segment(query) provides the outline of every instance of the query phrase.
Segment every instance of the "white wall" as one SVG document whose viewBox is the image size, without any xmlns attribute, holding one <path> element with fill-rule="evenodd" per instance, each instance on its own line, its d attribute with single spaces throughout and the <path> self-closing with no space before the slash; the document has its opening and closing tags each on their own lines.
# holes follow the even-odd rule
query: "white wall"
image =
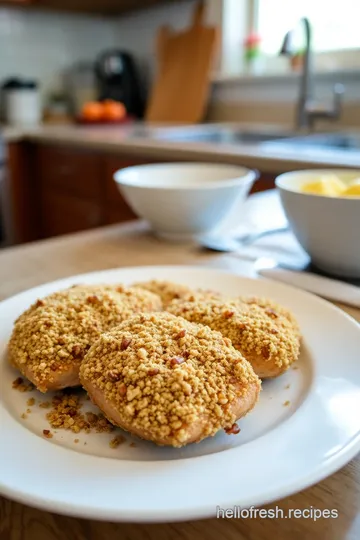
<svg viewBox="0 0 360 540">
<path fill-rule="evenodd" d="M 160 26 L 164 25 L 168 25 L 175 29 L 182 29 L 189 25 L 194 3 L 188 0 L 183 0 L 182 2 L 171 4 L 161 5 L 134 13 L 124 17 L 118 18 L 116 26 L 116 42 L 118 47 L 127 49 L 133 53 L 139 62 L 140 66 L 147 78 L 151 77 L 154 71 L 156 54 L 156 34 Z"/>
<path fill-rule="evenodd" d="M 43 99 L 51 91 L 61 88 L 62 82 L 62 73 L 70 66 L 79 61 L 94 61 L 99 52 L 105 49 L 114 47 L 126 49 L 136 55 L 146 79 L 155 65 L 155 42 L 157 29 L 164 24 L 168 24 L 177 29 L 181 29 L 189 24 L 194 4 L 192 0 L 184 0 L 172 4 L 162 5 L 122 17 L 102 17 L 33 10 L 0 7 L 0 83 L 8 77 L 19 76 L 36 79 L 40 82 Z M 210 16 L 214 17 L 215 9 L 209 9 Z M 217 5 L 219 5 L 219 0 L 209 0 Z"/>
<path fill-rule="evenodd" d="M 59 74 L 75 62 L 80 61 L 94 60 L 97 54 L 104 49 L 115 46 L 116 42 L 115 21 L 105 18 L 59 13 L 26 10 L 0 7 L 0 84 L 6 77 L 17 76 L 22 76 L 36 79 L 40 81 L 43 95 L 59 86 Z"/>
</svg>

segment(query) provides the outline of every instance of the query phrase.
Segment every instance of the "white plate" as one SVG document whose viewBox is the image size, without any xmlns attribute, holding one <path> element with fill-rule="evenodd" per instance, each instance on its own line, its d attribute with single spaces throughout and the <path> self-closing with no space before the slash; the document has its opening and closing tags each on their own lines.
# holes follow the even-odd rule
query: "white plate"
<svg viewBox="0 0 360 540">
<path fill-rule="evenodd" d="M 69 515 L 115 521 L 172 521 L 215 516 L 217 506 L 223 508 L 257 506 L 279 499 L 319 481 L 346 464 L 360 450 L 360 365 L 358 355 L 360 339 L 360 327 L 356 322 L 332 305 L 309 294 L 271 281 L 247 279 L 230 273 L 200 268 L 180 267 L 140 267 L 99 272 L 65 279 L 24 292 L 0 304 L 1 384 L 1 400 L 0 489 L 4 495 L 30 505 Z M 25 421 L 20 416 L 27 408 L 26 401 L 31 397 L 41 398 L 41 394 L 17 392 L 10 387 L 17 374 L 6 362 L 6 346 L 15 318 L 37 298 L 76 283 L 132 282 L 152 278 L 167 279 L 192 286 L 216 289 L 225 294 L 253 294 L 270 297 L 289 307 L 298 318 L 304 338 L 301 357 L 296 366 L 278 379 L 264 382 L 260 401 L 255 410 L 240 422 L 241 432 L 237 436 L 219 433 L 216 437 L 182 449 L 160 448 L 151 443 L 136 440 L 136 448 L 129 446 L 133 439 L 126 434 L 127 442 L 112 450 L 108 444 L 113 434 L 74 434 L 59 430 L 51 440 L 43 439 L 42 430 L 48 427 L 45 416 L 46 411 L 35 406 Z"/>
</svg>

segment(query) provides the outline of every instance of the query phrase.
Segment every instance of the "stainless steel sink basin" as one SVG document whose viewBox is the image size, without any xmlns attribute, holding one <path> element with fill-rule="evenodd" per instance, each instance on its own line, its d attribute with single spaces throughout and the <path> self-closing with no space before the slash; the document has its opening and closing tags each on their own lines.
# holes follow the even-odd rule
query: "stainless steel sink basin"
<svg viewBox="0 0 360 540">
<path fill-rule="evenodd" d="M 360 152 L 360 135 L 345 133 L 326 133 L 305 135 L 287 131 L 269 130 L 265 129 L 259 130 L 212 124 L 214 125 L 203 125 L 172 127 L 161 127 L 139 126 L 133 130 L 132 136 L 143 137 L 170 142 L 182 142 L 187 143 L 196 142 L 213 144 L 244 145 L 261 145 L 267 149 L 289 150 L 296 151 L 296 149 L 313 151 L 326 150 L 340 150 L 354 152 Z"/>
<path fill-rule="evenodd" d="M 279 145 L 287 147 L 299 148 L 308 149 L 306 148 L 328 150 L 334 149 L 355 152 L 360 152 L 360 135 L 341 133 L 329 133 L 327 134 L 317 134 L 293 137 L 288 138 L 279 142 Z M 276 141 L 276 145 L 278 146 L 278 141 Z"/>
<path fill-rule="evenodd" d="M 292 133 L 277 132 L 265 131 L 256 131 L 225 127 L 218 127 L 190 126 L 192 127 L 170 128 L 159 128 L 152 131 L 152 136 L 158 140 L 162 140 L 172 142 L 202 142 L 216 144 L 256 144 L 281 139 L 295 135 Z"/>
</svg>

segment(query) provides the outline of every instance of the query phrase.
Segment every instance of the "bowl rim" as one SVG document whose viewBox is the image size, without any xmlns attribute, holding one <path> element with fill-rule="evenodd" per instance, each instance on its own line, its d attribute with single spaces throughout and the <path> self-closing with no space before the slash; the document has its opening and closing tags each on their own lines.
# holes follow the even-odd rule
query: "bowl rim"
<svg viewBox="0 0 360 540">
<path fill-rule="evenodd" d="M 277 189 L 304 196 L 329 200 L 341 199 L 343 201 L 347 201 L 349 202 L 360 199 L 360 195 L 344 196 L 339 195 L 335 196 L 304 192 L 283 183 L 283 181 L 287 178 L 299 176 L 305 176 L 309 174 L 320 174 L 327 175 L 325 174 L 339 175 L 353 173 L 357 174 L 360 179 L 360 168 L 328 168 L 324 169 L 319 168 L 315 169 L 307 169 L 291 171 L 283 173 L 277 176 L 275 180 L 275 185 Z"/>
<path fill-rule="evenodd" d="M 232 187 L 238 185 L 246 185 L 255 182 L 259 176 L 259 172 L 255 169 L 251 169 L 238 165 L 233 165 L 225 163 L 209 162 L 171 162 L 169 163 L 151 163 L 132 166 L 121 168 L 114 172 L 113 178 L 117 185 L 127 187 L 138 188 L 150 190 L 167 190 L 172 191 L 179 190 L 183 191 L 208 190 L 215 190 L 224 187 Z M 148 184 L 150 185 L 137 184 L 126 178 L 130 171 L 142 170 L 143 171 L 151 169 L 153 170 L 160 169 L 173 168 L 184 168 L 195 167 L 199 169 L 213 167 L 217 167 L 229 170 L 229 174 L 232 171 L 230 179 L 217 180 L 209 182 L 205 181 L 201 183 L 192 185 L 160 185 Z"/>
</svg>

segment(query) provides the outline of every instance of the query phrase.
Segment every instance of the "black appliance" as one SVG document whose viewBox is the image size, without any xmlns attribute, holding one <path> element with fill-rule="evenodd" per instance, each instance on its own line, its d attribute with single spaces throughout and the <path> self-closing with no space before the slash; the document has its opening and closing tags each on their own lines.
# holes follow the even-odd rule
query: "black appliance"
<svg viewBox="0 0 360 540">
<path fill-rule="evenodd" d="M 101 54 L 97 60 L 96 65 L 96 74 L 99 86 L 100 100 L 110 99 L 124 103 L 129 115 L 133 116 L 137 118 L 142 118 L 144 114 L 144 99 L 141 86 L 139 73 L 134 58 L 128 52 L 119 50 L 108 50 Z"/>
</svg>

